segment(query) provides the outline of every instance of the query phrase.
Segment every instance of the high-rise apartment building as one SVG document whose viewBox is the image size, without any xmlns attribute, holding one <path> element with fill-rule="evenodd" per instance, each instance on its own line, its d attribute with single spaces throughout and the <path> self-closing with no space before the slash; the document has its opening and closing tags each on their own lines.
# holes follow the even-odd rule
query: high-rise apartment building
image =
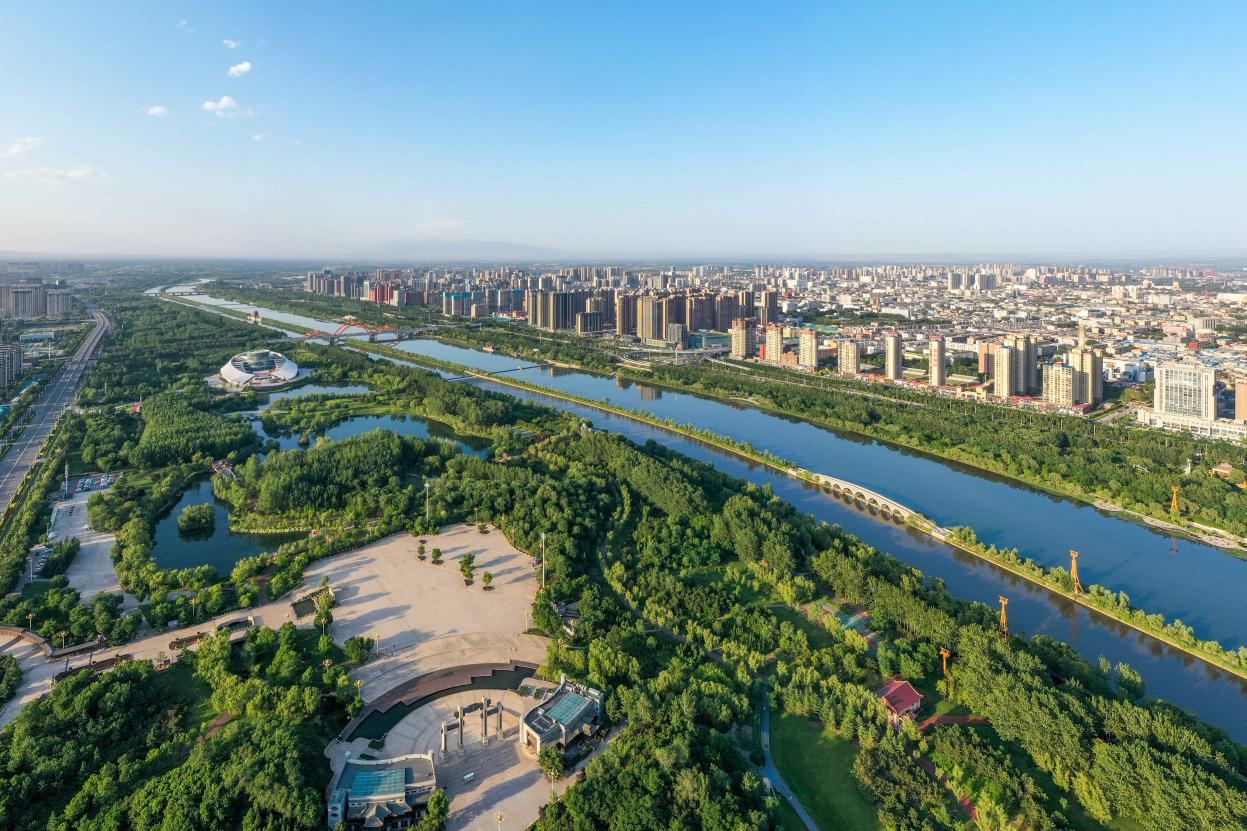
<svg viewBox="0 0 1247 831">
<path fill-rule="evenodd" d="M 891 332 L 885 335 L 883 339 L 885 350 L 884 375 L 889 380 L 900 380 L 902 376 L 903 364 L 903 345 L 900 333 Z"/>
<path fill-rule="evenodd" d="M 812 328 L 802 328 L 799 333 L 798 366 L 804 369 L 816 369 L 818 362 L 818 332 Z"/>
<path fill-rule="evenodd" d="M 756 320 L 751 317 L 734 319 L 730 329 L 731 341 L 731 357 L 735 359 L 742 359 L 754 357 L 757 353 L 756 328 Z"/>
<path fill-rule="evenodd" d="M 713 328 L 717 331 L 728 331 L 734 320 L 741 316 L 742 311 L 739 303 L 739 299 L 736 295 L 720 294 L 715 296 L 715 324 Z"/>
<path fill-rule="evenodd" d="M 55 289 L 47 292 L 47 308 L 46 317 L 53 319 L 62 319 L 72 311 L 72 291 L 65 289 Z"/>
<path fill-rule="evenodd" d="M 1066 408 L 1071 408 L 1079 404 L 1079 393 L 1082 387 L 1079 376 L 1080 372 L 1073 365 L 1057 362 L 1044 364 L 1042 369 L 1043 385 L 1043 400 L 1050 405 Z"/>
<path fill-rule="evenodd" d="M 779 319 L 778 300 L 778 293 L 772 290 L 762 291 L 759 306 L 759 316 L 761 325 L 766 326 L 777 323 Z"/>
<path fill-rule="evenodd" d="M 575 317 L 575 330 L 578 335 L 594 334 L 603 331 L 605 324 L 605 317 L 603 313 L 599 311 L 578 312 Z"/>
<path fill-rule="evenodd" d="M 1104 400 L 1103 384 L 1104 376 L 1103 353 L 1088 346 L 1077 346 L 1070 350 L 1069 363 L 1077 371 L 1079 387 L 1076 393 L 1077 403 L 1096 405 Z"/>
<path fill-rule="evenodd" d="M 783 326 L 777 323 L 771 323 L 765 327 L 765 360 L 769 363 L 774 363 L 778 364 L 781 360 L 783 352 Z"/>
<path fill-rule="evenodd" d="M 19 379 L 22 373 L 22 347 L 17 344 L 2 344 L 0 348 L 0 388 L 9 387 Z"/>
<path fill-rule="evenodd" d="M 637 305 L 637 325 L 636 334 L 642 341 L 651 342 L 661 342 L 665 340 L 665 330 L 663 322 L 661 298 L 651 295 L 643 295 L 638 298 Z"/>
<path fill-rule="evenodd" d="M 838 369 L 841 374 L 858 374 L 860 370 L 860 347 L 857 341 L 845 339 L 838 342 Z"/>
<path fill-rule="evenodd" d="M 994 353 L 999 344 L 994 344 L 984 341 L 977 342 L 978 369 L 978 373 L 985 375 L 994 375 Z"/>
<path fill-rule="evenodd" d="M 935 387 L 945 386 L 946 380 L 946 361 L 945 342 L 943 336 L 935 335 L 930 340 L 928 359 L 928 382 L 930 386 Z"/>
<path fill-rule="evenodd" d="M 620 292 L 615 295 L 615 321 L 616 333 L 620 336 L 636 336 L 638 329 L 637 317 L 638 301 L 638 295 Z"/>
<path fill-rule="evenodd" d="M 1001 345 L 996 348 L 994 359 L 994 393 L 997 397 L 1006 398 L 1017 395 L 1020 384 L 1018 373 L 1023 361 L 1016 355 L 1018 350 L 1013 346 Z"/>
<path fill-rule="evenodd" d="M 1011 355 L 1015 362 L 1013 388 L 1013 395 L 1030 395 L 1037 392 L 1038 376 L 1037 344 L 1030 335 L 1015 334 L 1006 336 L 1004 340 L 1004 344 L 1013 348 Z"/>
</svg>

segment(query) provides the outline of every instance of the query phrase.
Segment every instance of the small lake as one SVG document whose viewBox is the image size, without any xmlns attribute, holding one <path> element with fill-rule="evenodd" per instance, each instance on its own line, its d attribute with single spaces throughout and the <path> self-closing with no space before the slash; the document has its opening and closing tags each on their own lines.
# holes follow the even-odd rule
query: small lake
<svg viewBox="0 0 1247 831">
<path fill-rule="evenodd" d="M 191 484 L 168 513 L 158 520 L 154 531 L 155 544 L 151 552 L 159 569 L 178 569 L 203 565 L 213 566 L 221 578 L 227 578 L 236 563 L 242 558 L 276 550 L 282 543 L 300 538 L 303 534 L 262 534 L 240 533 L 229 530 L 229 506 L 213 496 L 211 478 L 204 477 Z M 182 532 L 177 525 L 178 517 L 185 506 L 210 502 L 215 508 L 215 523 L 212 532 Z"/>
<path fill-rule="evenodd" d="M 484 458 L 491 444 L 482 438 L 461 436 L 446 424 L 409 415 L 399 414 L 357 416 L 350 418 L 321 433 L 314 434 L 311 439 L 311 445 L 320 437 L 333 440 L 361 435 L 375 429 L 388 429 L 400 435 L 420 438 L 445 440 L 456 444 L 462 452 Z M 302 434 L 290 433 L 271 435 L 265 431 L 261 422 L 251 422 L 263 437 L 277 441 L 281 451 L 304 449 L 298 442 Z"/>
</svg>

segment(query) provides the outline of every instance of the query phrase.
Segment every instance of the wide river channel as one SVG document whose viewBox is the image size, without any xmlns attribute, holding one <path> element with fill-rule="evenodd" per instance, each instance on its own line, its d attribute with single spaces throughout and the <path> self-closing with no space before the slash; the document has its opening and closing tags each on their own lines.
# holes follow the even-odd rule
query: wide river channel
<svg viewBox="0 0 1247 831">
<path fill-rule="evenodd" d="M 814 471 L 851 481 L 894 499 L 946 527 L 969 525 L 984 542 L 1017 549 L 1043 566 L 1068 565 L 1070 548 L 1080 551 L 1081 580 L 1126 592 L 1138 607 L 1189 623 L 1200 637 L 1235 646 L 1247 643 L 1247 562 L 1213 546 L 1160 533 L 1144 525 L 1007 480 L 862 437 L 840 433 L 772 413 L 620 379 L 549 367 L 526 368 L 533 362 L 428 340 L 411 340 L 395 345 L 401 351 L 442 359 L 539 386 L 687 423 L 746 442 Z M 601 427 L 642 443 L 651 439 L 733 475 L 763 485 L 815 517 L 837 524 L 878 548 L 943 580 L 956 596 L 995 605 L 998 594 L 1008 596 L 1011 628 L 1016 633 L 1045 634 L 1069 643 L 1093 662 L 1103 655 L 1114 663 L 1126 661 L 1143 675 L 1149 696 L 1169 700 L 1228 730 L 1237 741 L 1247 743 L 1247 682 L 986 562 L 911 529 L 889 523 L 827 495 L 812 486 L 699 441 L 627 417 L 485 381 L 471 381 L 581 415 Z M 289 324 L 331 331 L 337 326 L 299 315 L 258 308 L 269 325 Z M 249 312 L 257 308 L 197 295 L 193 301 Z"/>
</svg>

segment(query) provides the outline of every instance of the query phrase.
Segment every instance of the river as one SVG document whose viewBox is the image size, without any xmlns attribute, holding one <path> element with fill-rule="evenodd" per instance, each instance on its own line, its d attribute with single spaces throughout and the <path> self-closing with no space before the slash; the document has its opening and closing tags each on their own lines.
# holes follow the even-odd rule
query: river
<svg viewBox="0 0 1247 831">
<path fill-rule="evenodd" d="M 945 526 L 970 525 L 984 542 L 1016 548 L 1045 566 L 1067 565 L 1069 548 L 1080 550 L 1081 579 L 1127 593 L 1137 606 L 1188 622 L 1200 636 L 1232 644 L 1247 643 L 1247 619 L 1240 614 L 1247 585 L 1247 563 L 1215 547 L 1167 535 L 1077 502 L 870 439 L 838 433 L 765 411 L 588 373 L 547 367 L 513 370 L 531 364 L 511 357 L 420 339 L 397 344 L 402 351 L 447 360 L 490 372 L 509 371 L 506 377 L 688 423 L 744 441 L 815 471 L 852 481 L 893 498 Z M 1049 635 L 1069 643 L 1093 662 L 1102 655 L 1115 663 L 1123 660 L 1142 673 L 1149 696 L 1170 700 L 1227 729 L 1239 742 L 1247 742 L 1247 682 L 921 533 L 874 518 L 801 482 L 708 445 L 638 421 L 548 397 L 503 387 L 504 391 L 580 414 L 599 426 L 641 442 L 652 439 L 731 474 L 764 485 L 806 512 L 836 524 L 945 583 L 956 596 L 992 604 L 1001 593 L 1010 598 L 1009 615 L 1014 632 Z M 335 327 L 310 318 L 261 308 L 266 321 L 323 329 Z M 247 311 L 255 308 L 196 295 L 195 301 Z"/>
</svg>

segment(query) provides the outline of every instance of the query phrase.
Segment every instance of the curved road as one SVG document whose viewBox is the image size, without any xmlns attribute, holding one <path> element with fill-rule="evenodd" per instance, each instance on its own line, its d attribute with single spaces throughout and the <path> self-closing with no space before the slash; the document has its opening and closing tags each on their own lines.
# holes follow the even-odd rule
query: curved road
<svg viewBox="0 0 1247 831">
<path fill-rule="evenodd" d="M 40 455 L 47 440 L 60 416 L 74 401 L 92 356 L 102 339 L 111 329 L 111 323 L 103 312 L 92 310 L 96 326 L 66 364 L 61 373 L 39 396 L 30 408 L 35 416 L 0 460 L 0 515 L 7 511 L 26 476 Z"/>
</svg>

